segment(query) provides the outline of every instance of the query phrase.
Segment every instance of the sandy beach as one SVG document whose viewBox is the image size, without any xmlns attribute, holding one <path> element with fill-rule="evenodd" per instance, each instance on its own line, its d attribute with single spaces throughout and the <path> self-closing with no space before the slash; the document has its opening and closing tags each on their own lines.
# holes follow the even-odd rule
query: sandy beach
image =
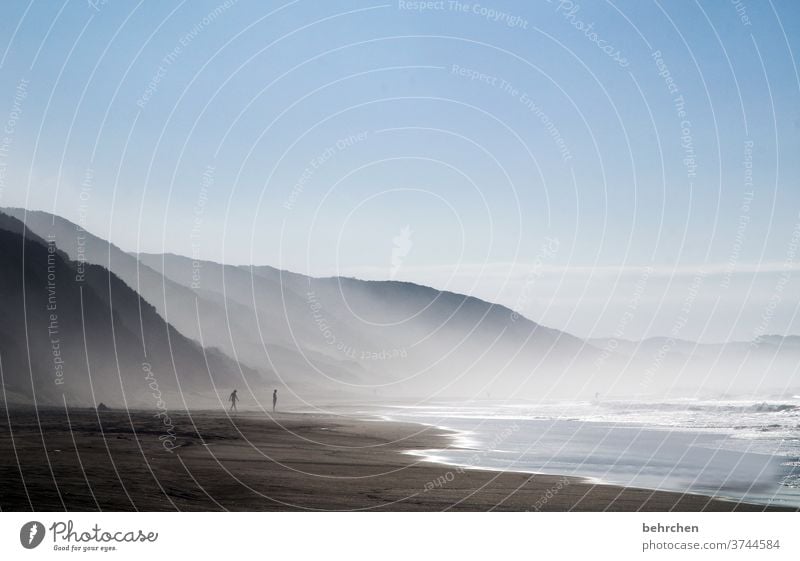
<svg viewBox="0 0 800 561">
<path fill-rule="evenodd" d="M 233 418 L 217 413 L 172 414 L 169 427 L 152 412 L 69 410 L 11 409 L 0 414 L 0 474 L 0 507 L 4 511 L 130 511 L 219 511 L 324 510 L 465 511 L 696 511 L 767 510 L 762 506 L 717 500 L 707 497 L 594 484 L 583 480 L 555 476 L 468 470 L 425 462 L 406 452 L 447 447 L 452 441 L 443 430 L 423 426 L 330 415 L 279 413 L 274 419 L 246 412 Z"/>
</svg>

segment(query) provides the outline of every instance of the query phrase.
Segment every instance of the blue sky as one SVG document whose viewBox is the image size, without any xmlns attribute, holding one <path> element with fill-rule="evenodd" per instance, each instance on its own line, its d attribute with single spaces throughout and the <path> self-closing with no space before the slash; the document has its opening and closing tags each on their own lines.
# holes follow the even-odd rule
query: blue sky
<svg viewBox="0 0 800 561">
<path fill-rule="evenodd" d="M 748 338 L 758 330 L 771 299 L 780 296 L 765 331 L 799 333 L 794 317 L 799 300 L 793 236 L 800 222 L 800 81 L 797 70 L 800 8 L 796 2 L 438 2 L 430 3 L 365 1 L 211 2 L 9 2 L 0 23 L 1 117 L 14 116 L 4 157 L 0 204 L 56 211 L 129 250 L 168 251 L 232 263 L 261 263 L 314 274 L 348 274 L 371 278 L 398 278 L 471 293 L 510 305 L 540 321 L 584 335 L 607 335 L 619 327 L 619 311 L 644 267 L 653 267 L 662 284 L 651 282 L 629 337 L 670 333 L 696 270 L 711 271 L 693 312 L 714 321 L 693 322 L 676 335 L 709 340 Z M 402 255 L 392 254 L 407 225 Z M 541 250 L 556 239 L 557 251 Z"/>
</svg>

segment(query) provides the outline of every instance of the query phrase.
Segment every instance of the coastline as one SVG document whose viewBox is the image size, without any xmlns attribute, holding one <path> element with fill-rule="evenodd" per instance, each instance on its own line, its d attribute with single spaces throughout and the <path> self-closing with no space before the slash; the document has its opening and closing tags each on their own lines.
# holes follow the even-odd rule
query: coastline
<svg viewBox="0 0 800 561">
<path fill-rule="evenodd" d="M 188 511 L 386 510 L 393 511 L 741 511 L 794 510 L 716 499 L 707 496 L 607 485 L 572 477 L 463 468 L 426 461 L 410 454 L 447 447 L 451 435 L 440 429 L 408 423 L 314 413 L 279 413 L 274 420 L 246 412 L 233 418 L 215 411 L 173 415 L 177 446 L 171 451 L 162 446 L 160 421 L 151 412 L 71 410 L 14 409 L 0 415 L 0 443 L 2 483 L 0 505 L 4 511 L 93 511 L 97 510 Z"/>
<path fill-rule="evenodd" d="M 766 463 L 758 463 L 759 472 L 740 473 L 741 466 L 746 464 L 744 456 L 737 456 L 735 464 L 728 467 L 717 467 L 715 473 L 708 473 L 713 458 L 731 454 L 730 450 L 714 449 L 719 445 L 715 439 L 728 438 L 724 434 L 686 428 L 679 428 L 597 422 L 589 423 L 576 420 L 533 420 L 534 426 L 519 427 L 518 423 L 531 423 L 529 419 L 519 418 L 507 425 L 481 427 L 494 419 L 486 418 L 473 427 L 459 426 L 456 418 L 449 424 L 433 423 L 422 420 L 413 421 L 449 433 L 451 445 L 444 447 L 407 453 L 432 463 L 456 468 L 568 478 L 583 484 L 689 495 L 736 503 L 745 503 L 792 510 L 800 509 L 797 493 L 777 485 L 770 491 L 767 486 Z M 678 464 L 655 456 L 667 452 L 668 442 L 699 444 L 708 456 L 689 464 L 689 451 L 680 445 L 670 451 L 683 462 L 679 467 L 699 470 L 688 487 L 685 482 L 686 477 L 680 475 Z M 648 434 L 657 445 L 651 458 L 644 461 L 635 455 L 629 457 L 630 441 L 613 437 L 614 431 L 635 433 L 637 442 L 646 441 Z M 578 437 L 572 429 L 558 430 L 558 426 L 565 427 L 573 426 L 587 427 L 589 431 L 604 433 L 599 444 L 594 439 L 592 450 L 581 450 L 579 446 L 568 447 L 570 442 Z M 529 455 L 532 450 L 540 446 L 551 451 L 554 439 L 561 443 L 560 453 L 572 458 L 572 462 L 544 453 Z M 508 442 L 507 438 L 515 432 L 524 430 L 520 435 L 535 434 L 534 438 L 522 437 L 523 448 L 519 447 L 520 442 Z M 787 458 L 756 454 L 760 462 L 782 463 Z M 390 421 L 410 422 L 411 417 L 401 418 L 383 417 Z M 614 472 L 614 467 L 620 462 L 626 469 Z M 709 483 L 716 477 L 726 485 Z M 678 478 L 671 478 L 672 471 L 678 471 Z M 553 433 L 544 439 L 542 433 Z M 560 467 L 548 467 L 551 463 Z"/>
</svg>

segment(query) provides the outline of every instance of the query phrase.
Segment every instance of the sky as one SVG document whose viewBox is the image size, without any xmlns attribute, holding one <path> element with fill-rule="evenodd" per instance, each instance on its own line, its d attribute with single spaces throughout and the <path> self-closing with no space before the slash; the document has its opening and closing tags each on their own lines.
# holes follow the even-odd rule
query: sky
<svg viewBox="0 0 800 561">
<path fill-rule="evenodd" d="M 538 322 L 585 337 L 639 338 L 661 336 L 706 341 L 748 340 L 767 333 L 800 334 L 796 316 L 800 299 L 800 186 L 798 180 L 800 145 L 800 5 L 792 1 L 579 2 L 554 0 L 463 2 L 306 1 L 76 2 L 7 1 L 0 25 L 0 123 L 0 204 L 58 213 L 129 251 L 170 252 L 233 264 L 265 264 L 309 274 L 404 280 L 469 294 L 511 307 Z"/>
</svg>

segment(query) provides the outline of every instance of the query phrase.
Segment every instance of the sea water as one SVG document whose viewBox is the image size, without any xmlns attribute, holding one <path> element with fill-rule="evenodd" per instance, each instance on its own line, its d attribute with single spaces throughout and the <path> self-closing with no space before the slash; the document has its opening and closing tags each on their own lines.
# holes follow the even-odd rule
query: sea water
<svg viewBox="0 0 800 561">
<path fill-rule="evenodd" d="M 602 483 L 707 495 L 762 504 L 800 506 L 800 397 L 783 400 L 705 400 L 693 399 L 661 401 L 606 400 L 550 403 L 496 402 L 443 403 L 391 407 L 385 416 L 389 419 L 421 423 L 449 429 L 453 435 L 452 445 L 443 449 L 414 452 L 428 460 L 471 468 L 578 476 Z"/>
</svg>

